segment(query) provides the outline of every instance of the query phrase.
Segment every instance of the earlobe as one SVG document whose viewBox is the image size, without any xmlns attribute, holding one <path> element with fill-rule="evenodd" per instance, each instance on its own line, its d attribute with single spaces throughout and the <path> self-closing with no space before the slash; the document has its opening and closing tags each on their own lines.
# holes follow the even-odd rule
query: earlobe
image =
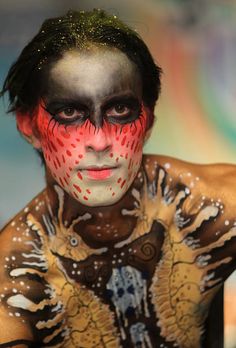
<svg viewBox="0 0 236 348">
<path fill-rule="evenodd" d="M 18 111 L 16 113 L 16 117 L 17 127 L 19 131 L 26 140 L 28 143 L 32 144 L 33 147 L 37 149 L 39 149 L 41 148 L 41 144 L 40 140 L 36 135 L 34 129 L 35 125 L 34 118 L 28 113 L 22 113 Z"/>
</svg>

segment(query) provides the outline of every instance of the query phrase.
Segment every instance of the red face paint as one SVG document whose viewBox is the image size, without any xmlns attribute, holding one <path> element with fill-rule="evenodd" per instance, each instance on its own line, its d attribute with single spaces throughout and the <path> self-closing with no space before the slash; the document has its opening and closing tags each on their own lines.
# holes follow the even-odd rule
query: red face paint
<svg viewBox="0 0 236 348">
<path fill-rule="evenodd" d="M 144 107 L 140 116 L 134 121 L 125 125 L 117 124 L 112 124 L 104 121 L 102 128 L 95 128 L 88 118 L 82 125 L 73 124 L 67 125 L 58 123 L 40 104 L 38 111 L 37 118 L 37 125 L 40 135 L 42 151 L 45 158 L 46 164 L 57 183 L 71 195 L 83 204 L 91 206 L 108 205 L 112 204 L 119 200 L 126 192 L 132 183 L 137 173 L 141 163 L 147 116 Z"/>
</svg>

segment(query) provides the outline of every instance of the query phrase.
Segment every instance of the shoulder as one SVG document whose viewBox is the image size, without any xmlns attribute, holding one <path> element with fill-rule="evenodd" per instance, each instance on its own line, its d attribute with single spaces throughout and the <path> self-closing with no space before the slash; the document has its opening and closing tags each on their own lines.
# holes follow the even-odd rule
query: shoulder
<svg viewBox="0 0 236 348">
<path fill-rule="evenodd" d="M 0 286 L 0 320 L 3 329 L 0 334 L 0 343 L 7 342 L 11 343 L 16 342 L 21 343 L 26 345 L 34 340 L 34 335 L 32 329 L 32 323 L 37 319 L 42 319 L 33 307 L 45 298 L 45 288 L 42 280 L 42 276 L 46 271 L 46 263 L 40 248 L 42 243 L 41 237 L 37 232 L 32 223 L 32 217 L 42 214 L 45 210 L 46 200 L 44 191 L 36 197 L 23 209 L 13 218 L 11 219 L 1 231 L 0 236 L 0 277 L 1 281 Z M 13 326 L 16 330 L 7 330 Z"/>
<path fill-rule="evenodd" d="M 143 163 L 148 169 L 153 168 L 156 166 L 161 167 L 165 170 L 167 174 L 174 178 L 175 180 L 180 181 L 188 185 L 191 183 L 193 187 L 193 180 L 199 182 L 199 188 L 206 188 L 210 191 L 214 191 L 219 189 L 229 191 L 234 192 L 236 199 L 236 165 L 232 164 L 225 164 L 221 163 L 217 164 L 197 164 L 189 162 L 166 156 L 156 155 L 143 155 Z"/>
<path fill-rule="evenodd" d="M 32 217 L 41 220 L 44 213 L 46 209 L 46 195 L 44 191 L 37 196 L 15 216 L 4 226 L 0 233 L 0 265 L 3 265 L 0 270 L 0 275 L 1 279 L 5 279 L 8 276 L 10 279 L 14 274 L 14 269 L 21 267 L 24 259 L 23 255 L 28 252 L 32 249 L 32 243 L 40 242 L 40 237 L 35 230 L 32 225 Z"/>
<path fill-rule="evenodd" d="M 165 185 L 175 190 L 184 186 L 188 193 L 188 198 L 186 202 L 190 206 L 203 206 L 206 204 L 216 207 L 219 211 L 219 219 L 224 225 L 224 221 L 228 224 L 229 220 L 232 227 L 236 222 L 236 165 L 226 164 L 196 164 L 165 156 L 153 155 L 143 155 L 143 166 L 148 176 L 152 177 L 152 174 L 157 170 L 163 169 L 165 173 Z"/>
</svg>

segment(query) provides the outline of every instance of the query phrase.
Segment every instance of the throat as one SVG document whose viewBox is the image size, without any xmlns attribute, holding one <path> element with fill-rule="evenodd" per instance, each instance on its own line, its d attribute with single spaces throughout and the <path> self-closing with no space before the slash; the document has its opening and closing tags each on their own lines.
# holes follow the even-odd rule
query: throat
<svg viewBox="0 0 236 348">
<path fill-rule="evenodd" d="M 137 216 L 125 214 L 126 211 L 134 210 L 136 202 L 134 192 L 140 192 L 142 184 L 138 177 L 142 176 L 142 171 L 141 169 L 133 183 L 121 200 L 111 206 L 93 207 L 83 205 L 71 196 L 64 190 L 60 187 L 48 172 L 46 176 L 47 182 L 47 195 L 50 215 L 54 225 L 56 224 L 56 228 L 57 234 L 71 235 L 72 233 L 80 238 L 89 247 L 95 249 L 103 247 L 111 247 L 115 244 L 127 239 L 131 236 L 137 224 Z"/>
</svg>

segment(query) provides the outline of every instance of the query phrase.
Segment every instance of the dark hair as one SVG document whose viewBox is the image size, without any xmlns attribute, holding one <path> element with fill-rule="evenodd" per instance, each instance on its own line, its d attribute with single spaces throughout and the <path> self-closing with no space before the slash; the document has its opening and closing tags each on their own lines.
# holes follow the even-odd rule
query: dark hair
<svg viewBox="0 0 236 348">
<path fill-rule="evenodd" d="M 143 99 L 145 104 L 153 109 L 160 92 L 160 80 L 161 70 L 155 63 L 147 47 L 137 33 L 122 22 L 115 16 L 110 15 L 100 9 L 95 9 L 89 12 L 79 11 L 70 11 L 64 16 L 55 18 L 47 19 L 43 24 L 39 32 L 23 50 L 16 62 L 12 65 L 5 80 L 1 94 L 9 92 L 9 112 L 18 110 L 21 112 L 28 112 L 32 113 L 41 96 L 42 88 L 42 78 L 48 64 L 54 60 L 60 58 L 65 51 L 77 48 L 81 49 L 89 44 L 99 44 L 110 47 L 116 47 L 127 55 L 131 61 L 135 63 L 141 75 L 143 87 Z M 153 123 L 153 119 L 149 121 L 149 128 Z"/>
</svg>

